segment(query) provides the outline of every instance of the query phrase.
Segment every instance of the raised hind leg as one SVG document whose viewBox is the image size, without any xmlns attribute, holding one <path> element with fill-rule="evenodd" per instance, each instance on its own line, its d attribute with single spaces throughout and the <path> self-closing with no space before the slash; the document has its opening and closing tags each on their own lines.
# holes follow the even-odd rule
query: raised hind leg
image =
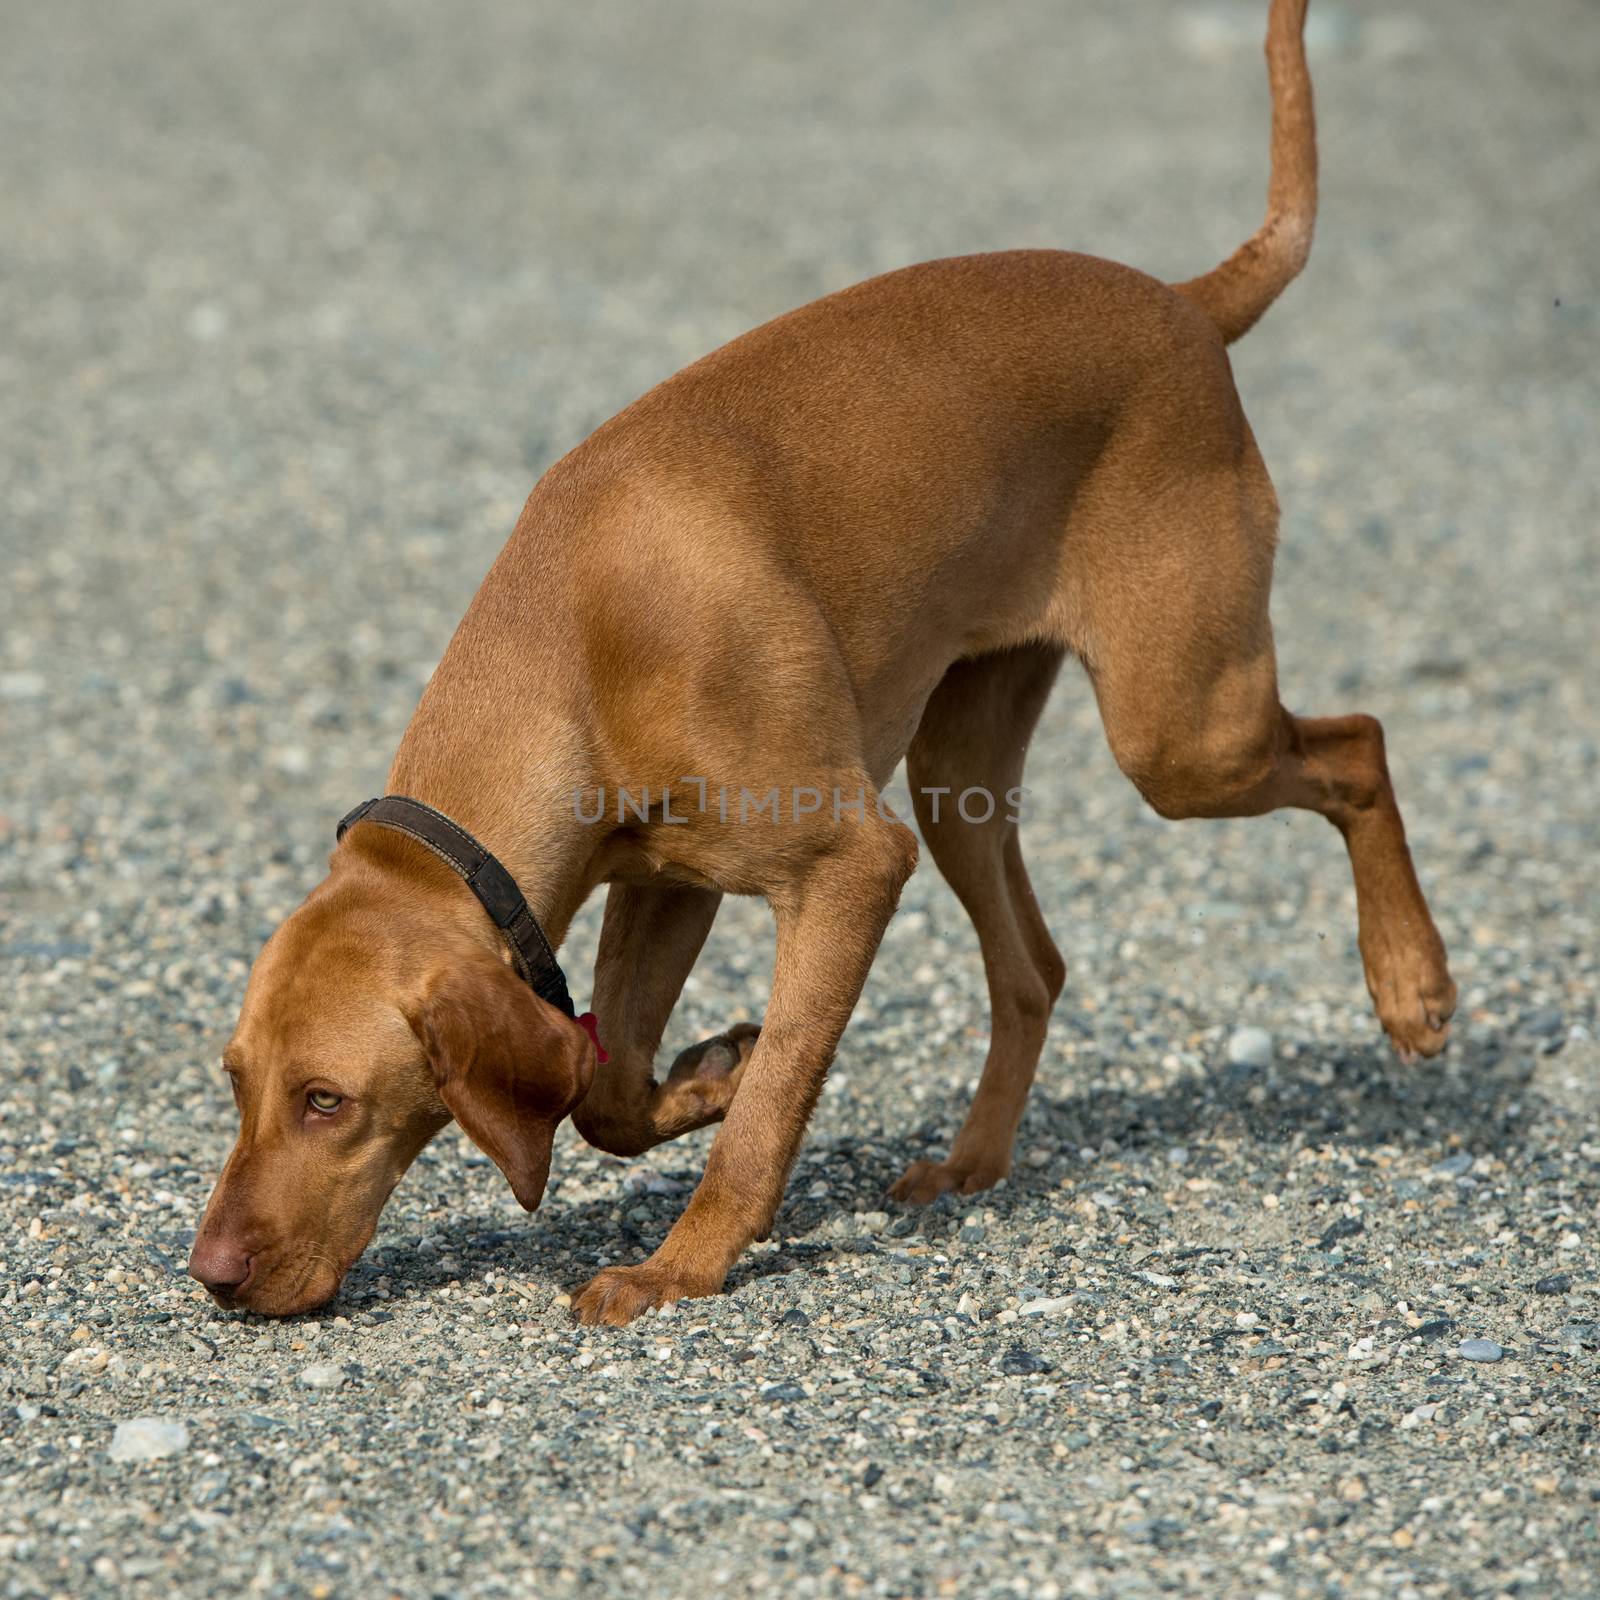
<svg viewBox="0 0 1600 1600">
<path fill-rule="evenodd" d="M 1386 762 L 1382 729 L 1370 715 L 1298 718 L 1280 706 L 1268 609 L 1274 510 L 1263 472 L 1252 493 L 1216 493 L 1161 519 L 1160 546 L 1141 561 L 1136 605 L 1123 575 L 1108 563 L 1086 584 L 1092 650 L 1085 653 L 1113 754 L 1155 810 L 1169 818 L 1246 817 L 1289 806 L 1318 812 L 1337 826 L 1347 846 L 1357 892 L 1360 951 L 1379 1020 L 1403 1058 L 1434 1055 L 1445 1047 L 1456 996 L 1445 952 L 1414 870 Z"/>
<path fill-rule="evenodd" d="M 1038 646 L 1005 651 L 952 666 L 929 700 L 906 759 L 919 823 L 933 858 L 970 916 L 979 938 L 991 1000 L 991 1038 L 978 1090 L 946 1159 L 915 1162 L 892 1188 L 893 1198 L 921 1205 L 948 1191 L 970 1193 L 990 1187 L 1009 1172 L 1015 1136 L 1045 1037 L 1048 1016 L 1064 982 L 1065 967 L 1040 914 L 1023 861 L 1010 793 L 1020 784 L 1027 745 L 1064 655 L 1059 648 Z"/>
</svg>

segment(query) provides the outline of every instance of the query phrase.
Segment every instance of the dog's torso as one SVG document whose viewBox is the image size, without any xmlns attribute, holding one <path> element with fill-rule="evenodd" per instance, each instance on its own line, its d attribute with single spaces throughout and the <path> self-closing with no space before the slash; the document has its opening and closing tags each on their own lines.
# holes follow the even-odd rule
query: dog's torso
<svg viewBox="0 0 1600 1600">
<path fill-rule="evenodd" d="M 1122 582 L 1144 562 L 1160 582 L 1160 502 L 1209 470 L 1233 474 L 1255 453 L 1214 324 L 1164 284 L 1128 267 L 1060 251 L 1017 251 L 931 262 L 865 282 L 767 323 L 680 372 L 611 420 L 544 476 L 434 680 L 492 676 L 544 701 L 568 685 L 589 760 L 564 764 L 574 784 L 655 792 L 685 776 L 748 787 L 833 782 L 854 772 L 882 786 L 905 750 L 930 692 L 954 660 L 1029 642 L 1052 642 L 1094 659 L 1084 588 Z M 407 745 L 431 727 L 426 699 Z M 403 789 L 405 747 L 390 786 Z M 530 703 L 525 729 L 546 721 Z"/>
</svg>

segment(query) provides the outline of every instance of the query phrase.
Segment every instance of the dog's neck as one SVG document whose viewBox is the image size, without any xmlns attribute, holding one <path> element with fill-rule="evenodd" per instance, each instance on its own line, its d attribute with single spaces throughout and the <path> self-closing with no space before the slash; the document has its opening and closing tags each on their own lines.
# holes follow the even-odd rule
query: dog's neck
<svg viewBox="0 0 1600 1600">
<path fill-rule="evenodd" d="M 433 716 L 430 702 L 433 685 L 404 736 L 389 773 L 387 792 L 417 799 L 443 813 L 494 854 L 513 877 L 553 948 L 560 946 L 572 918 L 593 887 L 592 865 L 600 831 L 581 822 L 574 797 L 593 782 L 581 732 L 546 705 L 531 709 L 527 720 L 506 718 L 503 707 L 469 718 Z M 485 697 L 456 695 L 454 704 L 482 704 Z"/>
</svg>

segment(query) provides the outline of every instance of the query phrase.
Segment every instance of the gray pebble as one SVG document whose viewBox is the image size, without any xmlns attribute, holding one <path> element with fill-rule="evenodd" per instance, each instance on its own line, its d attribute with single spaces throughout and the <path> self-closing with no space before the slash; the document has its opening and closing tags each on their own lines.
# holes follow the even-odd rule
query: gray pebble
<svg viewBox="0 0 1600 1600">
<path fill-rule="evenodd" d="M 187 1450 L 190 1441 L 187 1426 L 180 1421 L 146 1417 L 128 1420 L 117 1425 L 107 1453 L 112 1461 L 123 1463 L 141 1462 L 169 1457 Z"/>
<path fill-rule="evenodd" d="M 1458 1353 L 1463 1360 L 1482 1363 L 1500 1362 L 1504 1355 L 1502 1347 L 1492 1340 L 1481 1338 L 1473 1338 L 1462 1341 L 1458 1348 Z"/>
<path fill-rule="evenodd" d="M 1260 1069 L 1270 1065 L 1274 1057 L 1274 1042 L 1272 1034 L 1261 1027 L 1245 1026 L 1235 1030 L 1228 1041 L 1226 1054 L 1229 1064 Z"/>
<path fill-rule="evenodd" d="M 1027 1376 L 1044 1374 L 1052 1371 L 1052 1364 L 1044 1358 L 1020 1345 L 1011 1347 L 1001 1358 L 1000 1369 L 1003 1373 L 1013 1376 Z"/>
<path fill-rule="evenodd" d="M 196 1481 L 191 1491 L 191 1500 L 196 1505 L 203 1506 L 211 1503 L 226 1493 L 229 1481 L 226 1473 L 214 1471 L 205 1474 Z"/>
<path fill-rule="evenodd" d="M 1541 1037 L 1552 1037 L 1561 1034 L 1564 1028 L 1564 1016 L 1560 1009 L 1549 1007 L 1536 1010 L 1528 1015 L 1523 1022 L 1523 1027 L 1526 1032 Z"/>
<path fill-rule="evenodd" d="M 316 1363 L 303 1369 L 298 1376 L 298 1382 L 305 1387 L 318 1390 L 334 1390 L 339 1388 L 345 1383 L 347 1375 L 343 1366 L 335 1363 Z"/>
<path fill-rule="evenodd" d="M 1068 1295 L 1059 1297 L 1037 1298 L 1029 1301 L 1020 1308 L 1019 1314 L 1023 1316 L 1042 1317 L 1054 1317 L 1065 1311 L 1073 1304 Z"/>
</svg>

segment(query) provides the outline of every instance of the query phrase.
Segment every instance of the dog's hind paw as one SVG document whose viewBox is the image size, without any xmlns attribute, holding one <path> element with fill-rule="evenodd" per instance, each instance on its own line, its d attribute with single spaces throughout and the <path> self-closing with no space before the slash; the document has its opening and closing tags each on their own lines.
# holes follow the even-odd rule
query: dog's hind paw
<svg viewBox="0 0 1600 1600">
<path fill-rule="evenodd" d="M 760 1029 L 758 1024 L 742 1023 L 729 1028 L 725 1033 L 708 1039 L 686 1049 L 677 1056 L 668 1072 L 667 1083 L 691 1079 L 711 1080 L 734 1077 L 753 1052 Z"/>
<path fill-rule="evenodd" d="M 958 1161 L 954 1159 L 943 1162 L 915 1161 L 889 1191 L 893 1200 L 912 1205 L 928 1205 L 945 1193 L 973 1194 L 992 1187 L 1007 1175 L 1008 1163 L 988 1161 Z"/>
<path fill-rule="evenodd" d="M 1401 1059 L 1408 1064 L 1418 1059 L 1436 1056 L 1444 1050 L 1450 1037 L 1450 1019 L 1456 1007 L 1457 991 L 1446 964 L 1443 947 L 1435 937 L 1418 947 L 1395 952 L 1381 948 L 1376 958 L 1367 962 L 1367 981 L 1380 1022 Z"/>
</svg>

